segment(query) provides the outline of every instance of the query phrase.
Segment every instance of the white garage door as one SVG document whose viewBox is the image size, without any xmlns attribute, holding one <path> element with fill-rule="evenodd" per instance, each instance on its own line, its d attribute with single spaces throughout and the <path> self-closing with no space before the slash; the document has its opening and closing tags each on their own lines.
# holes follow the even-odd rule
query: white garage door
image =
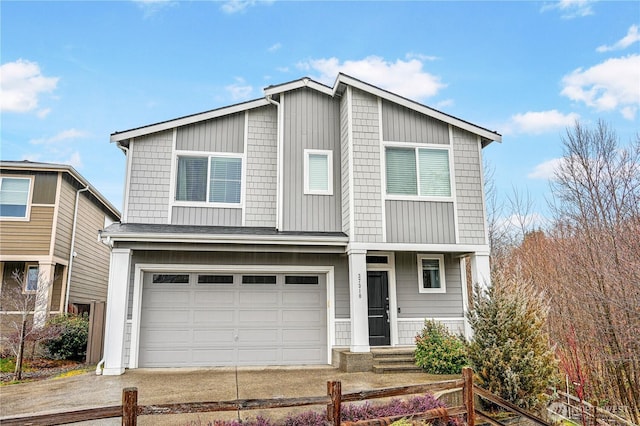
<svg viewBox="0 0 640 426">
<path fill-rule="evenodd" d="M 324 275 L 295 274 L 176 273 L 151 273 L 145 273 L 142 300 L 138 366 L 143 367 L 322 364 L 327 364 L 326 285 Z"/>
</svg>

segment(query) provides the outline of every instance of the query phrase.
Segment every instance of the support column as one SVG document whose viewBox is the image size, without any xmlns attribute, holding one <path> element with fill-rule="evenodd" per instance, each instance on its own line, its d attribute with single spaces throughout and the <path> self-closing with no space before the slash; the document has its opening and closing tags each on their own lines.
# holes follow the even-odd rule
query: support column
<svg viewBox="0 0 640 426">
<path fill-rule="evenodd" d="M 366 250 L 352 250 L 348 252 L 349 258 L 349 277 L 350 299 L 351 333 L 351 339 L 350 352 L 370 352 L 369 339 L 368 314 L 367 280 L 366 257 Z"/>
<path fill-rule="evenodd" d="M 471 255 L 471 265 L 472 283 L 473 285 L 478 284 L 484 289 L 486 289 L 490 286 L 491 282 L 489 254 L 475 253 Z"/>
<path fill-rule="evenodd" d="M 49 262 L 45 263 L 41 262 L 38 265 L 38 281 L 36 295 L 34 314 L 34 329 L 42 328 L 45 324 L 48 316 L 52 293 L 51 289 L 53 285 L 55 269 L 55 263 Z"/>
<path fill-rule="evenodd" d="M 124 351 L 127 311 L 131 256 L 131 249 L 112 248 L 111 253 L 109 282 L 108 285 L 107 306 L 104 343 L 104 364 L 103 375 L 119 375 L 123 374 L 125 370 L 124 361 Z"/>
</svg>

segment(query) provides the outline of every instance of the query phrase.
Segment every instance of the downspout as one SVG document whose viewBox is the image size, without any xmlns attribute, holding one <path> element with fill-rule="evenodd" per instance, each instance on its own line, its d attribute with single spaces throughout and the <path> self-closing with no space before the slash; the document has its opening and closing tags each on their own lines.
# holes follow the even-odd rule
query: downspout
<svg viewBox="0 0 640 426">
<path fill-rule="evenodd" d="M 73 260 L 75 256 L 75 240 L 77 224 L 78 210 L 79 201 L 80 193 L 90 190 L 88 186 L 87 187 L 79 189 L 76 193 L 72 231 L 71 244 L 70 251 L 67 274 L 66 292 L 65 299 L 65 312 L 69 313 L 69 306 L 70 286 L 72 274 L 73 264 Z"/>
<path fill-rule="evenodd" d="M 282 158 L 283 154 L 283 150 L 282 111 L 280 102 L 274 100 L 271 95 L 266 95 L 266 100 L 277 107 L 277 186 L 276 209 L 276 230 L 280 231 L 283 227 L 282 213 L 283 190 L 282 186 L 283 182 L 282 172 L 283 160 Z"/>
</svg>

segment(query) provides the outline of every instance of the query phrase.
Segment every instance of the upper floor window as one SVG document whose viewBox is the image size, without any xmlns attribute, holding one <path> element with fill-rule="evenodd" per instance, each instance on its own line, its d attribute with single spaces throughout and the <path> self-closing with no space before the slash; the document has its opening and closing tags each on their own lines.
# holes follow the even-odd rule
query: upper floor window
<svg viewBox="0 0 640 426">
<path fill-rule="evenodd" d="M 212 155 L 208 156 L 178 156 L 177 178 L 175 201 L 202 202 L 232 204 L 240 204 L 241 200 L 242 174 L 242 158 L 238 156 L 220 155 Z"/>
<path fill-rule="evenodd" d="M 304 151 L 305 158 L 304 159 L 304 193 L 316 195 L 333 195 L 333 158 L 332 151 L 328 150 L 314 150 L 308 149 Z"/>
<path fill-rule="evenodd" d="M 0 218 L 9 218 L 22 219 L 27 218 L 31 180 L 30 178 L 0 177 Z"/>
<path fill-rule="evenodd" d="M 385 150 L 386 174 L 386 190 L 388 195 L 430 197 L 439 197 L 444 198 L 451 197 L 451 180 L 449 162 L 449 150 L 445 148 L 399 147 L 388 147 Z"/>
</svg>

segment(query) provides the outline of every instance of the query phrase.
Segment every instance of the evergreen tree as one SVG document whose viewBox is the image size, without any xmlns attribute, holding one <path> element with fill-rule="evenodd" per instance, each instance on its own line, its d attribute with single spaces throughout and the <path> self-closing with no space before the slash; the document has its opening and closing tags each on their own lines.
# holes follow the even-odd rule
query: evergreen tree
<svg viewBox="0 0 640 426">
<path fill-rule="evenodd" d="M 483 291 L 476 285 L 474 290 L 473 307 L 468 316 L 474 334 L 468 350 L 469 361 L 476 374 L 480 386 L 524 409 L 533 410 L 540 407 L 547 400 L 546 389 L 553 384 L 557 378 L 557 362 L 550 346 L 548 336 L 545 330 L 546 310 L 541 298 L 525 294 L 521 291 L 499 289 L 494 285 Z"/>
</svg>

